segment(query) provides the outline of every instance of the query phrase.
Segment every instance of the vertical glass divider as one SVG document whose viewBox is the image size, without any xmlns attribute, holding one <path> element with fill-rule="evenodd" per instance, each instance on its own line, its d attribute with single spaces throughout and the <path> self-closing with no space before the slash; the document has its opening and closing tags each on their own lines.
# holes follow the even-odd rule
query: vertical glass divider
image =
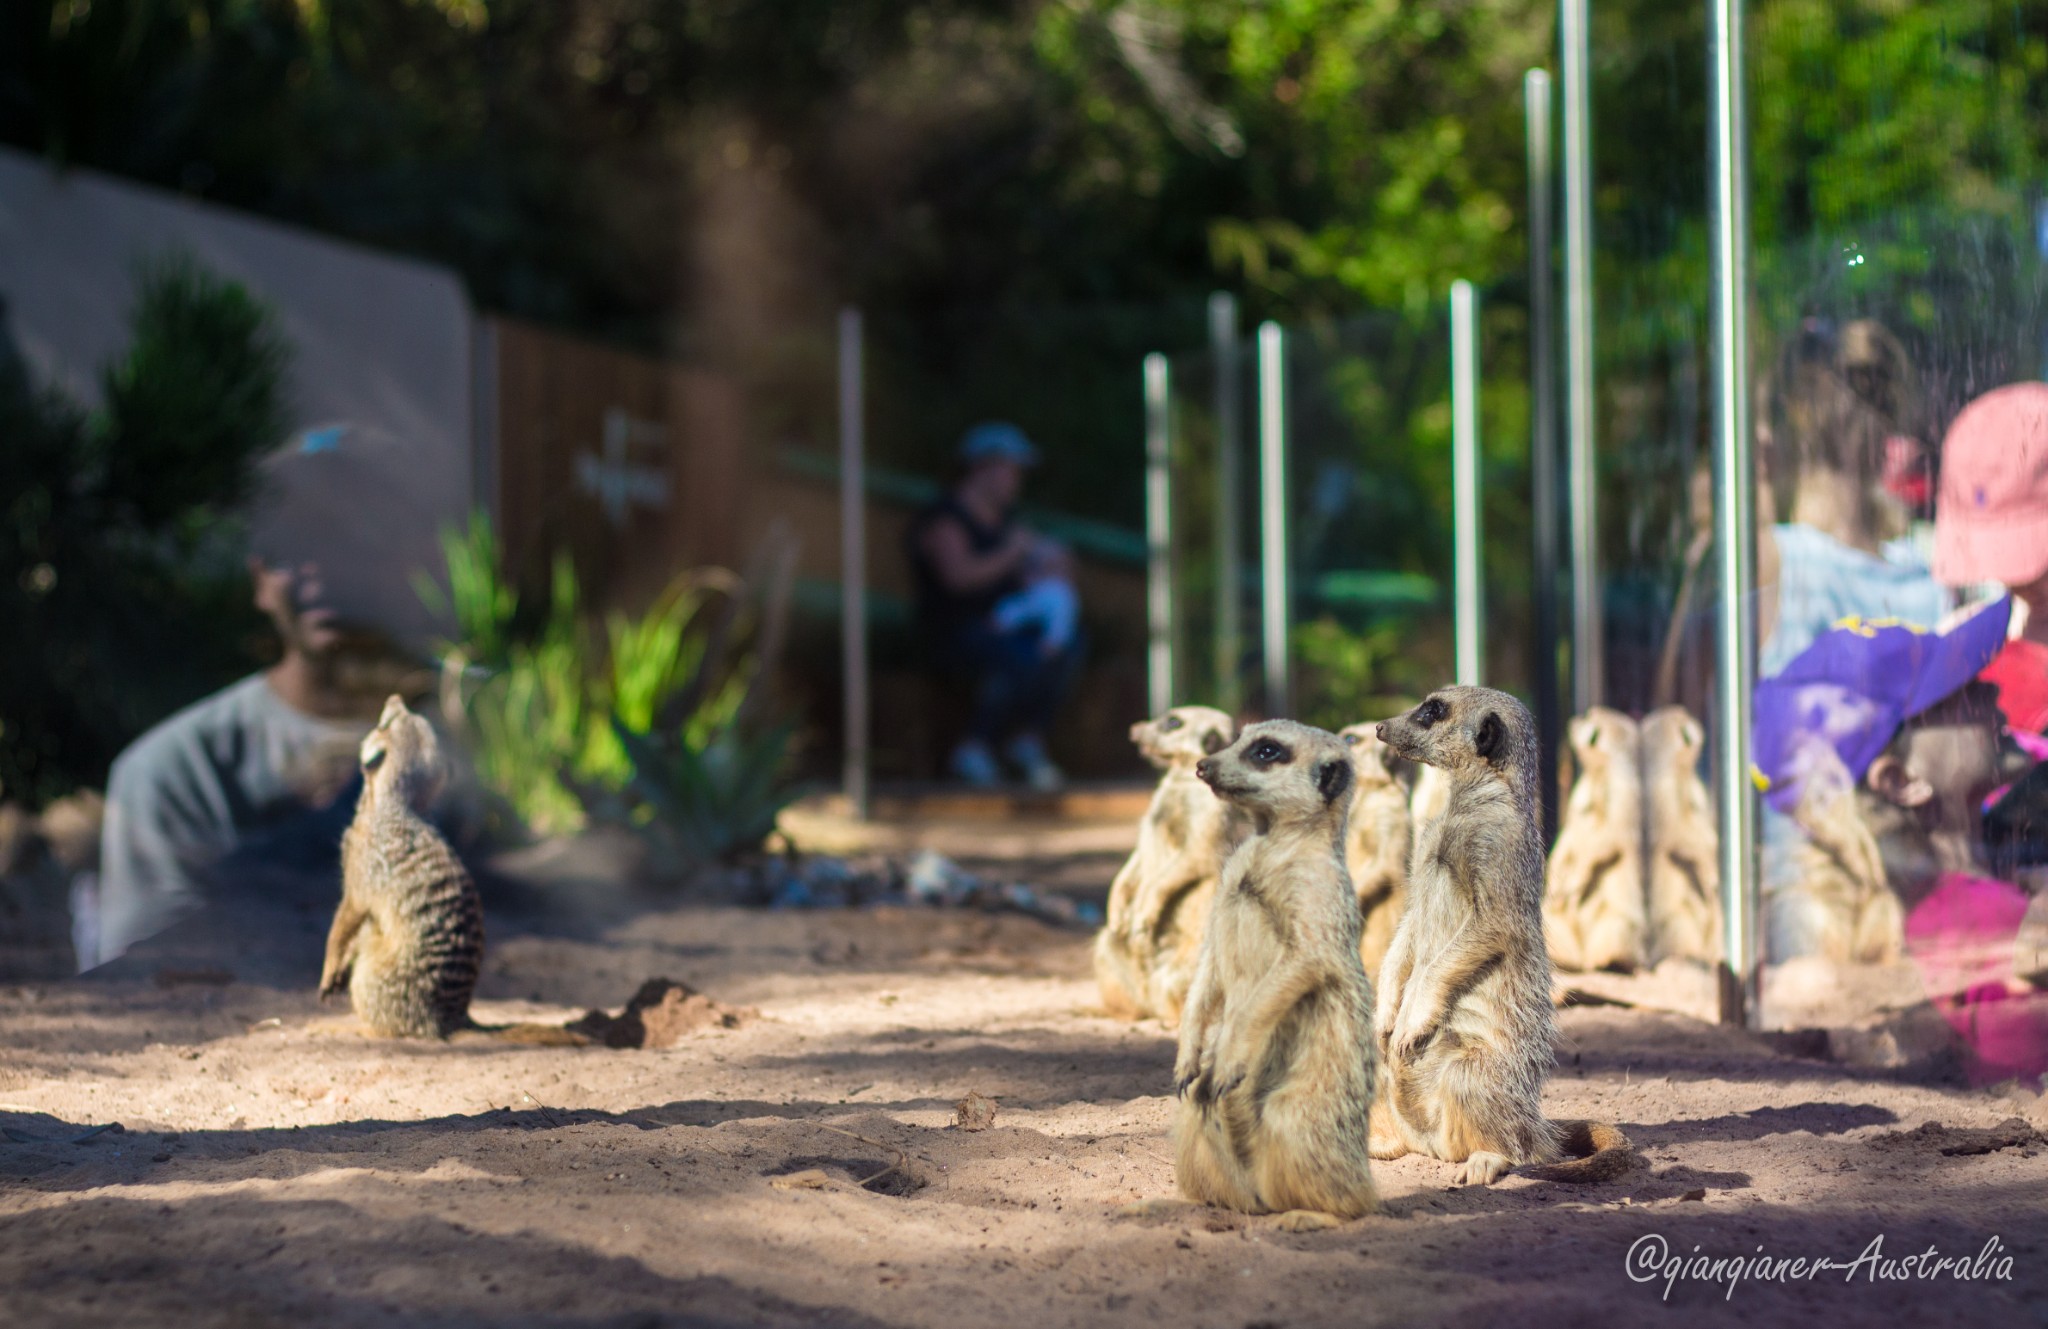
<svg viewBox="0 0 2048 1329">
<path fill-rule="evenodd" d="M 1560 39 L 1564 92 L 1565 244 L 1567 394 L 1573 590 L 1573 648 L 1574 710 L 1581 713 L 1604 696 L 1604 625 L 1597 556 L 1593 310 L 1592 171 L 1590 139 L 1590 72 L 1588 0 L 1560 0 Z"/>
<path fill-rule="evenodd" d="M 1145 421 L 1148 661 L 1148 694 L 1151 715 L 1161 714 L 1174 704 L 1174 642 L 1169 367 L 1165 355 L 1151 352 L 1142 361 Z"/>
<path fill-rule="evenodd" d="M 1756 794 L 1751 779 L 1751 707 L 1757 654 L 1754 584 L 1756 572 L 1755 477 L 1750 416 L 1748 348 L 1748 228 L 1743 80 L 1742 0 L 1708 0 L 1711 192 L 1713 420 L 1716 452 L 1716 516 L 1720 590 L 1718 610 L 1716 752 L 1725 963 L 1722 973 L 1721 1016 L 1724 1023 L 1757 1023 L 1756 942 Z"/>
<path fill-rule="evenodd" d="M 866 627 L 863 335 L 862 311 L 849 307 L 840 310 L 838 328 L 842 614 L 842 659 L 844 698 L 844 748 L 843 789 L 854 817 L 865 820 L 869 810 L 869 690 Z"/>
<path fill-rule="evenodd" d="M 1559 562 L 1555 308 L 1553 254 L 1554 191 L 1552 149 L 1552 80 L 1546 70 L 1532 67 L 1524 76 L 1527 151 L 1530 351 L 1530 482 L 1533 547 L 1533 607 L 1532 696 L 1542 757 L 1538 780 L 1546 844 L 1554 838 L 1560 810 L 1555 768 L 1563 730 L 1558 658 L 1560 620 L 1558 596 Z"/>
<path fill-rule="evenodd" d="M 1469 280 L 1454 280 L 1450 292 L 1453 436 L 1452 441 L 1456 682 L 1465 685 L 1480 685 L 1484 670 L 1483 580 L 1480 489 L 1481 454 L 1478 392 L 1479 352 L 1475 291 Z"/>
<path fill-rule="evenodd" d="M 1207 702 L 1235 716 L 1242 707 L 1239 673 L 1242 657 L 1242 537 L 1240 528 L 1242 423 L 1239 369 L 1238 304 L 1232 293 L 1217 291 L 1210 295 L 1208 310 L 1213 372 L 1213 410 L 1215 418 L 1215 563 L 1213 667 L 1217 691 Z"/>
<path fill-rule="evenodd" d="M 1267 321 L 1258 328 L 1258 360 L 1263 634 L 1266 714 L 1281 718 L 1292 712 L 1289 661 L 1290 598 L 1288 530 L 1284 332 L 1276 322 Z"/>
</svg>

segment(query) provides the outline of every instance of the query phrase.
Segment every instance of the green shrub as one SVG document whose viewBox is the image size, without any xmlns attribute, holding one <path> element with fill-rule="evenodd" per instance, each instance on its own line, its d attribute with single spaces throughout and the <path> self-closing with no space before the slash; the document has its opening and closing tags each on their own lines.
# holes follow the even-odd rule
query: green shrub
<svg viewBox="0 0 2048 1329">
<path fill-rule="evenodd" d="M 1413 706 L 1424 689 L 1403 647 L 1410 625 L 1401 619 L 1383 620 L 1356 631 L 1328 616 L 1295 627 L 1292 634 L 1293 651 L 1303 671 L 1300 713 L 1306 722 L 1334 730 L 1359 722 L 1388 718 Z"/>
<path fill-rule="evenodd" d="M 8 797 L 39 804 L 81 785 L 100 785 L 113 756 L 148 725 L 257 666 L 267 637 L 250 602 L 240 510 L 257 487 L 259 458 L 285 437 L 288 420 L 283 385 L 290 354 L 264 305 L 239 285 L 212 277 L 188 258 L 168 256 L 139 269 L 129 348 L 102 370 L 103 407 L 91 412 L 57 391 L 36 389 L 4 329 L 0 330 L 0 639 L 0 782 Z"/>
<path fill-rule="evenodd" d="M 715 858 L 766 836 L 787 796 L 782 774 L 790 733 L 786 727 L 754 731 L 739 720 L 761 670 L 746 643 L 749 625 L 741 621 L 745 587 L 719 568 L 685 574 L 641 616 L 611 612 L 597 633 L 586 620 L 578 578 L 567 555 L 556 556 L 545 609 L 530 614 L 504 576 L 501 550 L 485 517 L 441 537 L 451 585 L 446 595 L 424 578 L 417 589 L 429 606 L 453 619 L 459 637 L 439 646 L 457 724 L 467 730 L 478 775 L 529 830 L 542 835 L 574 833 L 595 817 L 621 818 L 656 833 L 688 860 Z"/>
<path fill-rule="evenodd" d="M 663 741 L 614 721 L 614 731 L 634 770 L 626 791 L 649 813 L 649 825 L 685 862 L 714 862 L 759 846 L 775 828 L 778 815 L 797 795 L 785 777 L 792 731 L 786 724 L 750 733 L 735 725 L 725 725 L 700 745 L 685 741 Z"/>
</svg>

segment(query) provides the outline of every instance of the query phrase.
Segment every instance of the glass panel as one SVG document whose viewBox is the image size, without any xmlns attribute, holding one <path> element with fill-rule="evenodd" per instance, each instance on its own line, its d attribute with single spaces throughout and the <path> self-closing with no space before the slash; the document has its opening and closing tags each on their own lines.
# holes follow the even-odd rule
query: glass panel
<svg viewBox="0 0 2048 1329">
<path fill-rule="evenodd" d="M 1395 714 L 1453 673 L 1450 357 L 1448 319 L 1438 310 L 1418 315 L 1376 313 L 1286 331 L 1287 509 L 1292 715 L 1331 728 Z M 1216 355 L 1206 349 L 1172 357 L 1176 698 L 1266 715 L 1262 606 L 1258 379 L 1255 336 L 1246 336 L 1237 363 L 1239 416 L 1234 449 L 1227 459 L 1217 424 Z M 1527 394 L 1523 310 L 1505 302 L 1482 305 L 1483 488 L 1489 683 L 1527 693 L 1530 580 L 1526 466 Z M 1226 523 L 1235 523 L 1236 555 L 1226 554 Z M 1234 610 L 1235 637 L 1218 625 Z"/>
<path fill-rule="evenodd" d="M 1756 727 L 1758 765 L 1770 779 L 1763 833 L 1764 1012 L 1777 1025 L 1879 1024 L 1886 1058 L 1955 1051 L 1981 1083 L 2048 1069 L 2048 1022 L 2031 996 L 2048 897 L 2034 895 L 2039 783 L 2025 774 L 2041 750 L 2038 699 L 2048 687 L 2048 618 L 2007 646 L 2007 589 L 2039 599 L 2048 567 L 2048 474 L 2037 459 L 2048 412 L 2039 384 L 2048 314 L 2039 205 L 2044 44 L 2040 6 L 1960 2 L 1898 7 L 1760 5 L 1748 34 L 1755 294 L 1751 320 L 1760 461 L 1760 661 Z M 1983 614 L 1941 637 L 1953 611 L 1991 602 Z M 1922 1037 L 1947 1025 L 1960 1036 L 1954 1047 Z"/>
</svg>

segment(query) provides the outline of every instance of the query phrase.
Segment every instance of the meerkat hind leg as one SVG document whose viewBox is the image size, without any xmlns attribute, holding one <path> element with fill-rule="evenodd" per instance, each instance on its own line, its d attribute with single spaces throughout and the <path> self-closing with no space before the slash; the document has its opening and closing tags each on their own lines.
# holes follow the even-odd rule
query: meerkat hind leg
<svg viewBox="0 0 2048 1329">
<path fill-rule="evenodd" d="M 1381 1097 L 1373 1102 L 1370 1113 L 1368 1152 L 1373 1159 L 1389 1160 L 1401 1157 L 1412 1151 L 1394 1118 L 1391 1106 Z"/>
</svg>

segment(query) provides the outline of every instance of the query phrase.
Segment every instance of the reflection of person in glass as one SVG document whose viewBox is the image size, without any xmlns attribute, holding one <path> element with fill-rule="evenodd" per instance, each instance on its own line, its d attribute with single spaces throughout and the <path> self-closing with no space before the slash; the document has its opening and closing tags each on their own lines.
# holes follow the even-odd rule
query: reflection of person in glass
<svg viewBox="0 0 2048 1329">
<path fill-rule="evenodd" d="M 2048 383 L 2030 382 L 2002 386 L 1975 399 L 1955 418 L 1944 441 L 1935 537 L 1935 571 L 1942 580 L 1958 585 L 1992 582 L 2009 587 L 2015 601 L 2011 636 L 1980 676 L 1997 689 L 1997 704 L 2012 742 L 2036 763 L 1991 805 L 1984 822 L 1993 863 L 2037 888 L 2016 931 L 2013 970 L 2017 977 L 2048 987 L 2048 890 L 2038 889 L 2048 877 L 2048 747 Z"/>
<path fill-rule="evenodd" d="M 225 859 L 260 837 L 274 850 L 323 849 L 330 858 L 346 819 L 345 793 L 354 774 L 355 746 L 370 726 L 337 676 L 344 631 L 328 605 L 317 565 L 250 559 L 255 603 L 274 625 L 283 646 L 278 663 L 188 707 L 146 732 L 116 758 L 109 777 L 97 899 L 78 928 L 81 970 L 106 963 L 208 901 L 213 877 Z"/>
<path fill-rule="evenodd" d="M 973 681 L 973 708 L 967 733 L 950 756 L 951 773 L 972 785 L 992 785 L 999 779 L 998 748 L 1034 788 L 1055 789 L 1063 778 L 1046 753 L 1044 736 L 1079 653 L 1075 624 L 1078 607 L 1071 580 L 1071 562 L 1060 547 L 1031 531 L 1014 516 L 1026 469 L 1038 461 L 1038 451 L 1015 425 L 987 422 L 969 430 L 960 447 L 963 475 L 948 493 L 918 516 L 909 531 L 909 551 L 918 591 L 920 625 L 934 666 Z"/>
<path fill-rule="evenodd" d="M 2014 730 L 2037 736 L 2048 732 L 2048 383 L 2010 384 L 1976 398 L 1957 416 L 1944 440 L 1939 503 L 1936 510 L 1935 574 L 1955 587 L 1997 582 L 2011 590 L 2016 601 L 2014 635 L 1983 676 L 1999 688 L 1999 706 Z"/>
<path fill-rule="evenodd" d="M 1771 510 L 1786 513 L 1758 547 L 1760 675 L 1776 674 L 1832 624 L 1848 616 L 1892 617 L 1930 628 L 1948 614 L 1953 602 L 1905 534 L 1924 464 L 1917 376 L 1899 340 L 1876 321 L 1807 318 L 1787 341 L 1779 357 L 1757 430 L 1769 470 Z"/>
</svg>

